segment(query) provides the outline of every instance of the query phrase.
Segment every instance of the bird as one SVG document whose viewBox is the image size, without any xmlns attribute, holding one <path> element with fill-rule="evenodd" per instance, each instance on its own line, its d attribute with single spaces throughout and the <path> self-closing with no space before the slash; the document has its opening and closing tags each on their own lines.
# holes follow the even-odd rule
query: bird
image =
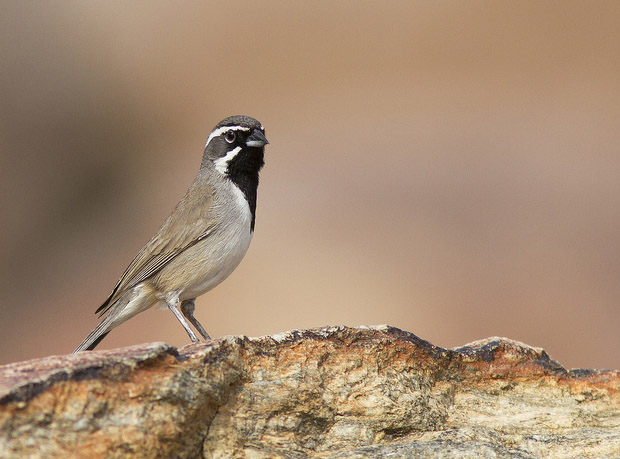
<svg viewBox="0 0 620 459">
<path fill-rule="evenodd" d="M 268 142 L 263 125 L 255 119 L 244 115 L 226 117 L 215 126 L 207 138 L 199 171 L 186 193 L 156 233 L 135 256 L 106 300 L 96 311 L 102 320 L 74 351 L 93 350 L 113 329 L 138 314 L 161 302 L 172 312 L 184 328 L 192 342 L 199 341 L 190 323 L 204 340 L 212 339 L 194 315 L 196 298 L 217 286 L 230 275 L 239 264 L 247 251 L 254 232 L 259 173 L 264 164 L 264 149 Z"/>
</svg>

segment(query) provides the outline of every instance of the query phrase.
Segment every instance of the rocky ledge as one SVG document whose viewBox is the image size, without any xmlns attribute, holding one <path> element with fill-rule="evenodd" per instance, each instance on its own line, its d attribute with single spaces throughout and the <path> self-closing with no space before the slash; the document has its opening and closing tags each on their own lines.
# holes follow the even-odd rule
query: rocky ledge
<svg viewBox="0 0 620 459">
<path fill-rule="evenodd" d="M 503 338 L 491 338 L 454 349 L 439 348 L 407 332 L 388 326 L 351 328 L 340 326 L 254 338 L 227 337 L 178 349 L 157 342 L 120 349 L 44 358 L 0 367 L 0 457 L 127 457 L 300 458 L 497 457 L 501 458 L 564 457 L 620 457 L 620 375 L 619 371 L 566 370 L 540 349 Z"/>
</svg>

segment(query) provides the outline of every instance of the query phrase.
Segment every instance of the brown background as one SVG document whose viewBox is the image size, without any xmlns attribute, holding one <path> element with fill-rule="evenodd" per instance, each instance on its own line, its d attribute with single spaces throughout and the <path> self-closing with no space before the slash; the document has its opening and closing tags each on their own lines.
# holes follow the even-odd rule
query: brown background
<svg viewBox="0 0 620 459">
<path fill-rule="evenodd" d="M 1 286 L 0 363 L 71 351 L 96 324 L 95 311 L 139 248 L 154 232 L 184 192 L 198 169 L 205 139 L 215 123 L 231 114 L 249 114 L 264 123 L 270 141 L 259 193 L 256 235 L 244 262 L 224 284 L 198 300 L 197 316 L 214 337 L 230 334 L 258 335 L 330 324 L 392 324 L 444 347 L 498 334 L 542 347 L 568 367 L 620 367 L 620 2 L 467 2 L 432 1 L 408 2 L 79 2 L 2 2 L 0 16 Z M 184 345 L 189 339 L 171 313 L 152 309 L 115 330 L 101 345 L 102 349 L 150 341 Z"/>
</svg>

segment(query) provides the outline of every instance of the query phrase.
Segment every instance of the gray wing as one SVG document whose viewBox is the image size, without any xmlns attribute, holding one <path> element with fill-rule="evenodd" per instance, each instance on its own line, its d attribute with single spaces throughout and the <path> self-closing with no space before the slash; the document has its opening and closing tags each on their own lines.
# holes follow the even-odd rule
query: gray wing
<svg viewBox="0 0 620 459">
<path fill-rule="evenodd" d="M 213 232 L 214 224 L 210 214 L 213 202 L 212 193 L 205 189 L 199 190 L 193 183 L 187 193 L 167 219 L 156 234 L 140 251 L 132 261 L 123 274 L 107 300 L 97 309 L 96 313 L 105 314 L 117 300 L 134 287 L 153 276 L 180 254 L 209 236 Z"/>
</svg>

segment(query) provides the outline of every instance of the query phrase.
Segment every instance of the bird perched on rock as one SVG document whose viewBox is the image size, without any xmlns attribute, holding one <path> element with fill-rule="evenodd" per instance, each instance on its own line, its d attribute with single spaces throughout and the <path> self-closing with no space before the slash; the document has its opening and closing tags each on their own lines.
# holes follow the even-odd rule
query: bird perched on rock
<svg viewBox="0 0 620 459">
<path fill-rule="evenodd" d="M 217 124 L 207 139 L 200 169 L 189 189 L 158 231 L 139 252 L 122 275 L 109 297 L 96 311 L 105 317 L 74 351 L 93 350 L 111 330 L 141 312 L 163 301 L 177 318 L 193 342 L 199 341 L 190 325 L 191 323 L 204 339 L 210 339 L 207 332 L 194 316 L 195 299 L 215 287 L 230 275 L 243 258 L 249 246 L 254 230 L 259 172 L 264 164 L 264 147 L 268 143 L 263 126 L 255 119 L 245 116 L 231 116 Z"/>
</svg>

